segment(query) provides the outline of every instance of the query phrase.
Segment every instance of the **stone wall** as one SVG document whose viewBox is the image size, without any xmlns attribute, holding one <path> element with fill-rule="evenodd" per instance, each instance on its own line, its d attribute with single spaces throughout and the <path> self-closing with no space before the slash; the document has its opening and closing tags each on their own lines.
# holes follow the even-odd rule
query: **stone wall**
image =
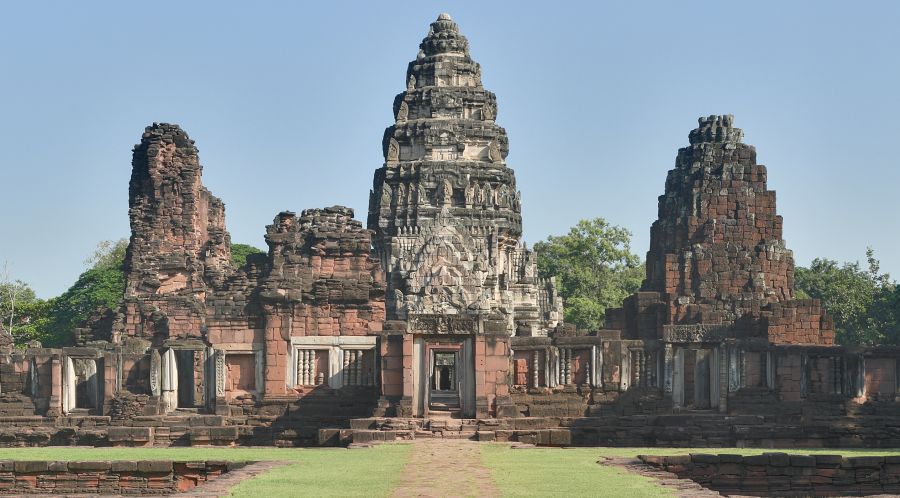
<svg viewBox="0 0 900 498">
<path fill-rule="evenodd" d="M 0 461 L 0 494 L 19 494 L 51 495 L 71 494 L 136 495 L 155 495 L 184 492 L 237 468 L 243 467 L 247 463 L 218 461 L 173 461 L 165 460 L 143 461 L 14 461 Z"/>
<path fill-rule="evenodd" d="M 126 308 L 124 331 L 125 335 L 145 337 L 162 334 L 166 337 L 199 337 L 205 321 L 204 301 L 208 290 L 216 284 L 221 284 L 232 271 L 230 259 L 230 237 L 225 228 L 224 204 L 201 184 L 201 168 L 195 143 L 177 125 L 155 123 L 146 129 L 139 144 L 134 147 L 131 180 L 129 186 L 129 212 L 132 234 L 126 258 Z"/>
<path fill-rule="evenodd" d="M 733 126 L 733 116 L 700 117 L 698 127 L 689 133 L 690 145 L 679 150 L 675 168 L 668 172 L 664 195 L 659 197 L 658 218 L 651 227 L 651 241 L 646 262 L 646 278 L 639 293 L 627 299 L 622 308 L 608 311 L 606 328 L 623 330 L 625 337 L 636 339 L 667 339 L 665 328 L 686 325 L 716 325 L 722 328 L 721 338 L 762 338 L 773 344 L 805 344 L 832 345 L 834 338 L 833 322 L 816 300 L 794 300 L 794 260 L 782 237 L 783 220 L 776 212 L 775 192 L 767 189 L 767 171 L 765 166 L 757 164 L 755 147 L 742 143 L 743 131 Z M 705 342 L 711 337 L 699 337 Z"/>
<path fill-rule="evenodd" d="M 638 456 L 644 463 L 692 480 L 704 487 L 729 495 L 764 496 L 859 496 L 900 493 L 900 455 L 845 457 L 838 455 L 791 455 L 784 453 L 765 453 L 760 455 L 745 456 L 730 454 L 696 454 L 676 456 Z"/>
<path fill-rule="evenodd" d="M 307 337 L 362 336 L 380 334 L 385 317 L 383 277 L 378 263 L 371 254 L 371 233 L 354 219 L 352 209 L 336 206 L 330 208 L 304 210 L 298 218 L 293 212 L 281 212 L 267 228 L 266 241 L 269 246 L 270 270 L 262 277 L 259 295 L 265 319 L 266 370 L 265 387 L 267 395 L 283 396 L 288 394 L 285 376 L 292 367 L 287 364 L 294 357 L 290 350 L 292 338 Z"/>
</svg>

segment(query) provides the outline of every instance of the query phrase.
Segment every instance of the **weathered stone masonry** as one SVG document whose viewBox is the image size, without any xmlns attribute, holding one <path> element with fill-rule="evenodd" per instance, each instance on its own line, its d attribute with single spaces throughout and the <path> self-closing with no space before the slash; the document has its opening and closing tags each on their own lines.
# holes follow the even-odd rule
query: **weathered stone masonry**
<svg viewBox="0 0 900 498">
<path fill-rule="evenodd" d="M 224 204 L 203 186 L 197 147 L 176 124 L 149 125 L 134 150 L 128 196 L 132 235 L 126 259 L 127 284 L 122 308 L 99 312 L 78 331 L 74 347 L 13 349 L 9 335 L 0 335 L 0 445 L 92 444 L 100 445 L 268 444 L 291 446 L 455 434 L 485 440 L 516 440 L 558 445 L 720 445 L 900 446 L 900 349 L 835 347 L 833 323 L 817 301 L 794 299 L 792 254 L 785 244 L 773 192 L 767 189 L 767 171 L 730 116 L 701 117 L 667 177 L 651 237 L 643 289 L 609 312 L 605 330 L 579 331 L 562 322 L 562 305 L 553 280 L 537 277 L 534 254 L 522 242 L 521 197 L 507 160 L 510 144 L 499 123 L 497 97 L 482 86 L 481 72 L 455 22 L 444 13 L 431 26 L 405 75 L 405 89 L 393 101 L 394 122 L 383 134 L 384 163 L 374 174 L 366 229 L 344 206 L 280 212 L 266 229 L 267 254 L 251 255 L 243 268 L 232 267 Z"/>
</svg>

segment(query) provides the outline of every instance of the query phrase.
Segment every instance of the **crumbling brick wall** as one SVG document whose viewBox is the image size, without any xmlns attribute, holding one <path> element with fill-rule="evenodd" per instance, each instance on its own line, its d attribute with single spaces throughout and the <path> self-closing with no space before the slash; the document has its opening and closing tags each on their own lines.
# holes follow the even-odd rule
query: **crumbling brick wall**
<svg viewBox="0 0 900 498">
<path fill-rule="evenodd" d="M 731 326 L 730 335 L 736 337 L 761 337 L 777 344 L 832 344 L 834 333 L 832 321 L 815 300 L 794 300 L 794 261 L 782 238 L 782 217 L 776 214 L 775 192 L 767 189 L 767 171 L 765 166 L 757 164 L 755 147 L 742 143 L 743 131 L 733 126 L 733 116 L 728 115 L 700 118 L 698 127 L 689 133 L 690 145 L 679 150 L 675 168 L 668 173 L 664 195 L 659 197 L 658 219 L 652 224 L 650 249 L 647 254 L 646 277 L 640 292 L 626 300 L 621 310 L 609 310 L 607 327 L 623 330 L 629 338 L 653 339 L 662 335 L 662 326 L 668 324 L 726 324 Z"/>
</svg>

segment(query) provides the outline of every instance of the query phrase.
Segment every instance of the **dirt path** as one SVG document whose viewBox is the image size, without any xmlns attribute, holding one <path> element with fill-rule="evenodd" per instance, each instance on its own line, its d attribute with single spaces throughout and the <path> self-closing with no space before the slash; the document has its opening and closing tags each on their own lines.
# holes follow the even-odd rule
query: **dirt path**
<svg viewBox="0 0 900 498">
<path fill-rule="evenodd" d="M 500 493 L 494 484 L 489 470 L 483 466 L 481 456 L 481 445 L 477 442 L 461 440 L 437 439 L 433 440 L 421 439 L 413 442 L 413 449 L 409 463 L 405 467 L 399 484 L 392 495 L 396 498 L 425 497 L 499 497 Z"/>
</svg>

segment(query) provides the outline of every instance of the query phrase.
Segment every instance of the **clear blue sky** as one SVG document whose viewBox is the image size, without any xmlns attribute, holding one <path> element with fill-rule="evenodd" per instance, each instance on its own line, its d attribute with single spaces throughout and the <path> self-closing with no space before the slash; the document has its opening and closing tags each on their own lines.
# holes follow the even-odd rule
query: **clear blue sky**
<svg viewBox="0 0 900 498">
<path fill-rule="evenodd" d="M 601 216 L 634 232 L 633 249 L 643 257 L 667 171 L 700 115 L 732 113 L 769 172 L 769 187 L 778 191 L 778 209 L 785 219 L 785 239 L 801 265 L 816 257 L 858 261 L 871 244 L 887 270 L 900 278 L 900 152 L 900 2 L 508 2 L 134 2 L 19 2 L 0 5 L 0 261 L 9 260 L 14 276 L 30 283 L 42 298 L 62 293 L 85 268 L 83 262 L 98 241 L 128 236 L 127 193 L 132 148 L 145 126 L 155 121 L 180 123 L 199 146 L 205 185 L 225 201 L 232 240 L 263 247 L 264 226 L 281 210 L 345 204 L 364 220 L 373 171 L 381 165 L 382 130 L 392 122 L 391 99 L 405 87 L 405 70 L 432 20 L 449 11 L 469 39 L 473 57 L 482 64 L 485 86 L 499 96 L 498 122 L 508 130 L 511 147 L 508 163 L 516 172 L 523 199 L 525 238 L 530 243 L 565 231 L 581 218 Z"/>
</svg>

